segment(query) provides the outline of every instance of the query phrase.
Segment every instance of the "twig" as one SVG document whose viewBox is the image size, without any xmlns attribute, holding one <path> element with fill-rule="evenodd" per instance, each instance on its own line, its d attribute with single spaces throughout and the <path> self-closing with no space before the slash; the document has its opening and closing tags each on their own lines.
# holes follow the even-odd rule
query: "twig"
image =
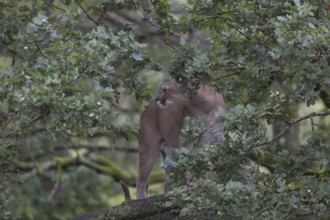
<svg viewBox="0 0 330 220">
<path fill-rule="evenodd" d="M 312 131 L 313 133 L 315 129 L 314 130 L 314 125 L 313 118 L 310 118 Z"/>
<path fill-rule="evenodd" d="M 45 51 L 42 50 L 38 42 L 36 41 L 35 43 L 36 47 L 41 54 L 46 58 L 50 58 L 49 57 L 45 52 Z"/>
<path fill-rule="evenodd" d="M 261 17 L 260 10 L 260 8 L 258 0 L 256 0 L 255 3 L 255 11 L 258 16 Z"/>
<path fill-rule="evenodd" d="M 164 43 L 168 46 L 173 49 L 175 49 L 177 48 L 168 42 L 169 41 L 164 40 Z"/>
<path fill-rule="evenodd" d="M 130 200 L 131 200 L 131 197 L 129 189 L 127 185 L 124 181 L 120 180 L 120 184 L 123 190 L 125 198 L 125 201 Z"/>
<path fill-rule="evenodd" d="M 75 0 L 75 2 L 81 10 L 82 10 L 89 20 L 90 20 L 97 26 L 101 25 L 100 24 L 100 23 L 93 19 L 82 6 L 79 2 L 78 0 Z"/>
<path fill-rule="evenodd" d="M 31 120 L 26 126 L 22 128 L 18 128 L 11 132 L 7 134 L 2 137 L 3 139 L 10 138 L 19 134 L 20 134 L 20 132 L 24 129 L 26 129 L 34 123 L 38 121 L 38 120 L 42 118 L 42 116 L 40 115 L 32 119 Z"/>
<path fill-rule="evenodd" d="M 147 11 L 146 13 L 143 7 L 141 10 L 140 8 L 140 11 L 143 15 L 145 19 L 151 26 L 156 28 L 157 29 L 161 30 L 166 29 L 170 32 L 169 33 L 173 35 L 173 36 L 180 37 L 180 34 L 171 30 L 168 26 L 162 26 L 156 23 L 151 20 L 152 19 L 147 13 Z M 176 49 L 176 47 L 171 44 L 166 40 L 164 40 L 164 43 L 168 46 L 173 49 Z"/>
<path fill-rule="evenodd" d="M 36 0 L 33 0 L 32 3 L 31 9 L 32 11 L 37 7 L 37 3 Z"/>
<path fill-rule="evenodd" d="M 57 6 L 58 5 L 52 4 L 52 8 L 53 7 L 63 12 L 66 12 L 66 10 Z"/>
<path fill-rule="evenodd" d="M 53 188 L 52 189 L 48 197 L 48 201 L 51 201 L 59 186 L 60 181 L 62 173 L 61 170 L 61 166 L 58 166 L 58 171 L 56 172 L 58 172 L 56 177 L 56 181 Z"/>
</svg>

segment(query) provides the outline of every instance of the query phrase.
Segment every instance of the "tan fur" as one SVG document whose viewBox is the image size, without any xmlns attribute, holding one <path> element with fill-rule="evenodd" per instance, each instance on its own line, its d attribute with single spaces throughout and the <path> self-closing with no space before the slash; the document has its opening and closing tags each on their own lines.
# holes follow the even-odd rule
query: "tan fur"
<svg viewBox="0 0 330 220">
<path fill-rule="evenodd" d="M 206 123 L 210 125 L 209 129 L 202 137 L 198 144 L 199 146 L 219 140 L 222 135 L 222 127 L 220 123 L 216 122 L 214 112 L 218 109 L 225 109 L 225 105 L 221 94 L 217 93 L 215 88 L 205 85 L 201 85 L 196 94 L 189 100 L 186 89 L 177 84 L 174 80 L 168 80 L 161 85 L 155 101 L 151 102 L 142 113 L 140 123 L 139 146 L 139 167 L 137 183 L 137 199 L 141 199 L 147 197 L 148 185 L 150 173 L 160 151 L 164 158 L 167 156 L 172 156 L 174 148 L 180 147 L 180 143 L 179 139 L 183 121 L 186 116 L 192 116 L 190 117 L 200 116 Z M 165 184 L 165 193 L 171 188 Z M 168 175 L 170 168 L 165 168 L 165 173 Z"/>
</svg>

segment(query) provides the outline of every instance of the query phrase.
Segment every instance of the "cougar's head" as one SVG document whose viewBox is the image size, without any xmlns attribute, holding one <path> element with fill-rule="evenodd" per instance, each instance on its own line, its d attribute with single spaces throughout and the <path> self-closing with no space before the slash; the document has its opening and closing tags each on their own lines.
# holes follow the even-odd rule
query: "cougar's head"
<svg viewBox="0 0 330 220">
<path fill-rule="evenodd" d="M 158 92 L 156 96 L 156 101 L 160 108 L 165 108 L 169 106 L 169 105 L 182 103 L 185 99 L 185 92 L 183 88 L 174 80 L 172 79 L 173 80 L 168 80 L 162 83 Z"/>
</svg>

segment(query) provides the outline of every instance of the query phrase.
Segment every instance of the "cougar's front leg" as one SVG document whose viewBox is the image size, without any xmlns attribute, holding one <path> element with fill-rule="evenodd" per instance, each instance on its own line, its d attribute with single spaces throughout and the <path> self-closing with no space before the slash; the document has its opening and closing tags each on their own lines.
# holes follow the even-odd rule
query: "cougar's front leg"
<svg viewBox="0 0 330 220">
<path fill-rule="evenodd" d="M 141 199 L 146 198 L 148 194 L 148 190 L 149 180 L 150 174 L 153 167 L 159 154 L 159 148 L 160 140 L 150 138 L 150 137 L 146 139 L 142 137 L 141 137 L 139 141 L 139 163 L 138 170 L 137 187 L 136 185 L 137 191 L 137 199 Z"/>
<path fill-rule="evenodd" d="M 164 161 L 167 157 L 168 158 L 172 159 L 174 155 L 174 151 L 173 147 L 163 140 L 162 140 L 160 144 L 160 151 Z M 172 189 L 168 180 L 168 178 L 171 172 L 171 166 L 169 165 L 165 165 L 164 169 L 165 169 L 164 187 L 164 192 L 166 193 L 172 190 Z"/>
</svg>

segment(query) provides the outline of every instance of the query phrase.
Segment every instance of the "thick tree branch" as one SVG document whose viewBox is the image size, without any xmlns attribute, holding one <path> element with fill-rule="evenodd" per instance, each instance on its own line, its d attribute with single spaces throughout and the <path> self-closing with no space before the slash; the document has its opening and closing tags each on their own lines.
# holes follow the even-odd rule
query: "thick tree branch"
<svg viewBox="0 0 330 220">
<path fill-rule="evenodd" d="M 167 198 L 163 195 L 159 195 L 157 196 L 149 197 L 145 199 L 137 200 L 132 200 L 126 201 L 120 205 L 94 212 L 85 214 L 81 216 L 75 218 L 72 220 L 90 220 L 94 219 L 103 220 L 108 220 L 112 219 L 121 220 L 138 220 L 138 219 L 171 220 L 178 216 L 178 214 L 170 213 L 170 212 L 175 206 L 166 204 Z"/>
<path fill-rule="evenodd" d="M 79 159 L 80 164 L 90 168 L 94 170 L 99 173 L 105 174 L 112 177 L 118 182 L 122 180 L 123 181 L 129 183 L 129 182 L 133 182 L 135 178 L 130 176 L 124 171 L 117 166 L 117 165 L 107 158 L 97 155 L 99 156 L 94 156 L 93 160 L 89 159 L 91 158 L 83 157 Z M 107 161 L 107 163 L 101 163 L 105 161 Z"/>
<path fill-rule="evenodd" d="M 44 173 L 51 170 L 55 170 L 60 167 L 64 169 L 77 166 L 82 165 L 94 170 L 98 173 L 112 177 L 114 180 L 118 182 L 122 181 L 130 186 L 135 186 L 135 176 L 130 175 L 109 159 L 101 155 L 94 154 L 89 156 L 83 155 L 78 155 L 71 157 L 55 157 L 51 160 L 44 162 L 28 162 L 17 160 L 17 159 L 10 161 L 17 169 L 24 173 L 23 175 L 23 179 L 27 179 Z M 163 181 L 163 171 L 152 171 L 150 179 L 150 183 L 159 183 Z"/>
<path fill-rule="evenodd" d="M 72 149 L 87 149 L 87 150 L 92 152 L 95 151 L 123 151 L 129 153 L 137 153 L 138 151 L 139 150 L 135 147 L 117 146 L 106 146 L 90 143 L 86 144 L 76 143 L 67 143 L 69 144 L 65 144 L 59 145 L 54 147 L 55 150 Z"/>
</svg>

